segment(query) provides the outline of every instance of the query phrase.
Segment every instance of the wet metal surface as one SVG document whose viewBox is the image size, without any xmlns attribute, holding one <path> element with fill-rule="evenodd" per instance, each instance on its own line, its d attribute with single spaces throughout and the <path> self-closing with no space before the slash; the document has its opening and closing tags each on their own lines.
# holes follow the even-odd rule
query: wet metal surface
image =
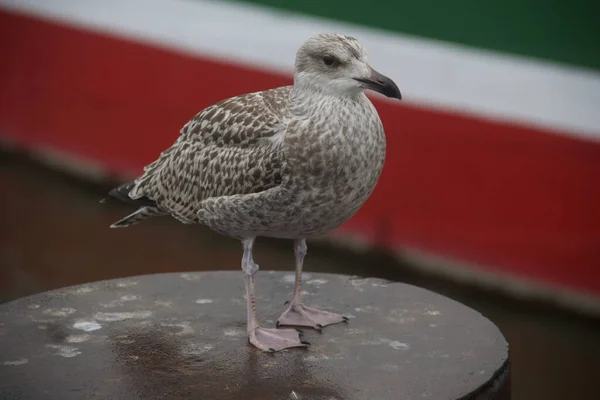
<svg viewBox="0 0 600 400">
<path fill-rule="evenodd" d="M 473 310 L 435 293 L 400 283 L 330 274 L 306 273 L 304 277 L 305 304 L 345 314 L 351 318 L 349 323 L 327 327 L 320 333 L 306 328 L 304 338 L 313 344 L 307 349 L 292 349 L 272 354 L 260 352 L 248 344 L 245 329 L 245 305 L 243 295 L 243 276 L 241 272 L 191 272 L 140 276 L 69 287 L 24 298 L 0 305 L 0 386 L 3 399 L 184 399 L 345 399 L 459 399 L 496 384 L 502 386 L 507 368 L 508 347 L 501 333 L 491 322 Z M 264 326 L 272 328 L 293 288 L 293 273 L 259 272 L 257 286 L 259 318 Z"/>
</svg>

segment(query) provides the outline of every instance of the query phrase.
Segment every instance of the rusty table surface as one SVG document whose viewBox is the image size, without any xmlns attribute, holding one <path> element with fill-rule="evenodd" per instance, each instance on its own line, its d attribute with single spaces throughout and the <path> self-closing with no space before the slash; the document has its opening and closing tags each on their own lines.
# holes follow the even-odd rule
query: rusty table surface
<svg viewBox="0 0 600 400">
<path fill-rule="evenodd" d="M 305 273 L 303 287 L 305 304 L 342 313 L 350 317 L 349 323 L 329 326 L 319 332 L 304 328 L 304 339 L 312 343 L 308 349 L 296 348 L 272 354 L 257 351 L 247 342 L 245 306 L 242 272 L 214 272 L 148 275 L 91 283 L 38 294 L 0 305 L 0 399 L 261 399 L 348 399 L 491 399 L 506 386 L 508 375 L 508 345 L 497 327 L 477 312 L 457 302 L 429 291 L 405 284 L 330 274 Z M 293 288 L 293 274 L 261 270 L 257 276 L 257 301 L 259 318 L 263 326 L 272 328 Z"/>
</svg>

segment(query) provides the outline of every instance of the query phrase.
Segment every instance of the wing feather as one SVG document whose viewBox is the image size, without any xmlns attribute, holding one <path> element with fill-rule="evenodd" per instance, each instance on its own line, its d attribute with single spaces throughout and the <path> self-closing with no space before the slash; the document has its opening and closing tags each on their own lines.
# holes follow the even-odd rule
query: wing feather
<svg viewBox="0 0 600 400">
<path fill-rule="evenodd" d="M 228 99 L 204 109 L 182 128 L 181 135 L 173 145 L 162 153 L 158 159 L 146 167 L 143 174 L 136 180 L 129 194 L 132 199 L 147 198 L 155 202 L 160 210 L 166 211 L 184 222 L 195 220 L 201 202 L 208 198 L 241 194 L 257 193 L 279 185 L 285 173 L 286 163 L 282 151 L 265 138 L 272 137 L 285 130 L 289 86 L 262 92 L 254 93 Z"/>
<path fill-rule="evenodd" d="M 182 128 L 180 140 L 195 140 L 207 145 L 212 144 L 219 146 L 238 146 L 245 147 L 256 143 L 258 139 L 274 135 L 281 127 L 288 116 L 287 112 L 291 87 L 288 86 L 265 91 L 247 94 L 227 99 L 208 107 L 201 111 Z"/>
</svg>

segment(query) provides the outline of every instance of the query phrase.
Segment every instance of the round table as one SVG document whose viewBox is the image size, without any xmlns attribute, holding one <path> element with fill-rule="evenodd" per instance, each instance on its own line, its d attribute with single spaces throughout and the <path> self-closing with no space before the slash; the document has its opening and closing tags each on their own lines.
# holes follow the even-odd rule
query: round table
<svg viewBox="0 0 600 400">
<path fill-rule="evenodd" d="M 508 344 L 495 325 L 476 311 L 436 293 L 405 284 L 333 274 L 305 273 L 303 287 L 305 304 L 341 313 L 349 317 L 349 322 L 326 327 L 320 332 L 304 328 L 304 339 L 312 343 L 308 349 L 296 348 L 269 354 L 253 348 L 247 341 L 243 273 L 235 271 L 147 275 L 92 283 L 38 294 L 0 305 L 0 399 L 170 399 L 258 399 L 262 400 L 299 399 L 331 400 L 404 399 L 508 399 Z M 294 277 L 292 273 L 259 271 L 256 284 L 258 317 L 263 327 L 273 327 L 292 291 Z"/>
</svg>

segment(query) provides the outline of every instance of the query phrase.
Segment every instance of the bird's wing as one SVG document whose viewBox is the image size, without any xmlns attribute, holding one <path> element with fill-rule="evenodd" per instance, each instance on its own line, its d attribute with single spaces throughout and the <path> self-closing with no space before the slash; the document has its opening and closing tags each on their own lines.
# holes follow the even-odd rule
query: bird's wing
<svg viewBox="0 0 600 400">
<path fill-rule="evenodd" d="M 285 117 L 286 103 L 290 89 L 280 88 L 274 90 L 231 98 L 204 109 L 182 129 L 181 135 L 171 147 L 162 153 L 158 159 L 146 167 L 144 172 L 134 183 L 128 197 L 134 199 L 151 199 L 160 209 L 170 213 L 185 222 L 192 222 L 201 202 L 207 198 L 260 192 L 279 185 L 285 172 L 286 164 L 283 154 L 274 141 L 264 140 L 284 131 L 286 126 Z"/>
<path fill-rule="evenodd" d="M 177 150 L 180 142 L 192 142 L 207 146 L 230 147 L 247 147 L 255 145 L 263 138 L 268 138 L 285 129 L 285 121 L 288 117 L 287 112 L 291 87 L 287 86 L 255 93 L 251 93 L 227 99 L 205 108 L 192 118 L 181 130 L 180 135 L 174 145 L 162 152 L 157 160 L 144 167 L 144 173 L 137 181 L 144 180 L 162 166 Z"/>
<path fill-rule="evenodd" d="M 229 146 L 239 146 L 244 147 L 254 144 L 258 139 L 274 135 L 288 117 L 287 112 L 291 87 L 287 86 L 274 89 L 233 97 L 214 104 L 201 111 L 182 128 L 179 140 L 192 140 L 200 142 L 206 145 Z"/>
</svg>

